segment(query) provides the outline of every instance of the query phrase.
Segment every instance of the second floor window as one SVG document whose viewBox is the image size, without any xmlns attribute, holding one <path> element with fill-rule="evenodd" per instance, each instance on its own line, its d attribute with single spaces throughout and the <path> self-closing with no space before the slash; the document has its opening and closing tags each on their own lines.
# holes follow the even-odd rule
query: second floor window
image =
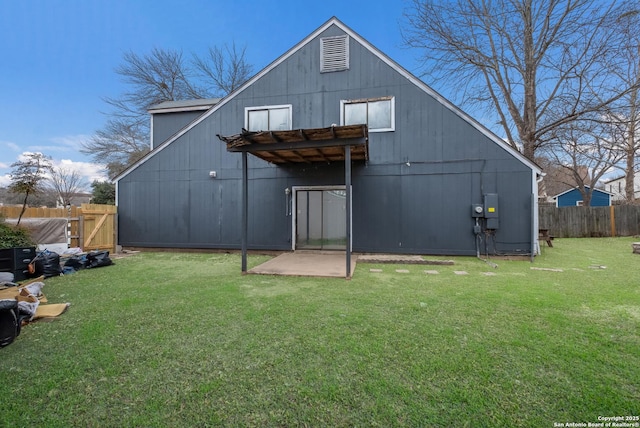
<svg viewBox="0 0 640 428">
<path fill-rule="evenodd" d="M 367 124 L 370 132 L 376 132 L 393 131 L 395 128 L 395 114 L 394 97 L 384 97 L 386 98 L 358 100 L 341 100 L 341 120 L 343 125 Z"/>
<path fill-rule="evenodd" d="M 291 105 L 278 105 L 275 106 L 249 107 L 245 108 L 245 128 L 249 131 L 264 131 L 287 130 L 292 130 L 292 120 Z"/>
</svg>

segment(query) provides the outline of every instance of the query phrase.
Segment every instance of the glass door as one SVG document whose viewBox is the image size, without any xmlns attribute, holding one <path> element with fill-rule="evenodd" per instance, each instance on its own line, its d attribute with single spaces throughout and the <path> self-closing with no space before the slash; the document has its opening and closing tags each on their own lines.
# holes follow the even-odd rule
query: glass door
<svg viewBox="0 0 640 428">
<path fill-rule="evenodd" d="M 346 192 L 343 190 L 310 189 L 296 191 L 296 249 L 346 250 Z"/>
</svg>

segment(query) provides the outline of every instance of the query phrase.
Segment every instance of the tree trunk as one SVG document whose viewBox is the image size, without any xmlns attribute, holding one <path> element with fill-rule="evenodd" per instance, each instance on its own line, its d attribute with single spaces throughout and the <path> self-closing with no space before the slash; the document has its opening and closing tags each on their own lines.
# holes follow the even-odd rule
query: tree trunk
<svg viewBox="0 0 640 428">
<path fill-rule="evenodd" d="M 523 131 L 520 136 L 524 148 L 522 148 L 524 156 L 533 161 L 535 156 L 536 146 L 537 112 L 536 81 L 536 71 L 537 67 L 535 57 L 535 47 L 533 35 L 534 25 L 532 15 L 532 4 L 531 0 L 527 0 L 523 4 L 522 18 L 525 26 L 524 31 L 524 74 L 523 78 L 524 92 L 523 121 Z"/>
<path fill-rule="evenodd" d="M 633 151 L 629 150 L 627 153 L 627 159 L 625 171 L 625 196 L 627 201 L 632 203 L 635 199 L 635 172 L 634 168 L 635 160 L 635 155 Z"/>
<path fill-rule="evenodd" d="M 638 114 L 636 108 L 638 91 L 636 90 L 631 95 L 630 101 L 631 109 L 631 114 L 629 120 L 626 151 L 626 164 L 625 173 L 626 177 L 625 188 L 625 194 L 627 201 L 632 202 L 635 200 L 635 163 L 636 143 L 637 120 Z M 640 54 L 640 45 L 638 48 Z"/>
<path fill-rule="evenodd" d="M 25 197 L 23 203 L 22 209 L 19 215 L 16 225 L 16 227 L 20 225 L 20 222 L 23 215 L 26 210 L 27 200 L 28 200 L 29 192 L 27 192 L 29 191 L 25 192 Z"/>
<path fill-rule="evenodd" d="M 522 144 L 523 145 L 522 152 L 524 156 L 532 161 L 534 161 L 536 144 L 535 139 L 532 135 L 528 135 L 527 137 L 523 139 Z"/>
</svg>

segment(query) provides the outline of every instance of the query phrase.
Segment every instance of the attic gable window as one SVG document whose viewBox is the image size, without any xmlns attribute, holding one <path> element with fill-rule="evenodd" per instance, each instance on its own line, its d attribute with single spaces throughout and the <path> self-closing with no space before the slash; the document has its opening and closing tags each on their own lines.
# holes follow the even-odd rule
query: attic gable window
<svg viewBox="0 0 640 428">
<path fill-rule="evenodd" d="M 341 100 L 341 125 L 367 124 L 370 132 L 386 132 L 395 130 L 395 97 L 385 97 L 381 98 L 357 100 Z"/>
<path fill-rule="evenodd" d="M 249 131 L 264 131 L 287 130 L 292 130 L 292 105 L 281 105 L 254 107 L 249 107 L 245 108 L 245 128 Z"/>
<path fill-rule="evenodd" d="M 349 38 L 346 34 L 341 36 L 338 36 L 322 38 L 320 40 L 320 70 L 322 73 L 329 72 L 335 72 L 349 69 Z"/>
</svg>

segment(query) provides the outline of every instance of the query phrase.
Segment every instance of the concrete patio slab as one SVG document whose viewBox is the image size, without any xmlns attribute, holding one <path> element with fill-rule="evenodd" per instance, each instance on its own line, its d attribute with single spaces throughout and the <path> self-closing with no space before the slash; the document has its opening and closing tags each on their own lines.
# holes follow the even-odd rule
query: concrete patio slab
<svg viewBox="0 0 640 428">
<path fill-rule="evenodd" d="M 344 252 L 336 251 L 297 251 L 292 253 L 284 253 L 264 263 L 249 270 L 248 273 L 253 274 L 275 275 L 298 276 L 329 277 L 346 277 L 346 256 Z M 357 256 L 351 255 L 351 271 L 349 276 L 353 276 L 356 266 Z"/>
</svg>

